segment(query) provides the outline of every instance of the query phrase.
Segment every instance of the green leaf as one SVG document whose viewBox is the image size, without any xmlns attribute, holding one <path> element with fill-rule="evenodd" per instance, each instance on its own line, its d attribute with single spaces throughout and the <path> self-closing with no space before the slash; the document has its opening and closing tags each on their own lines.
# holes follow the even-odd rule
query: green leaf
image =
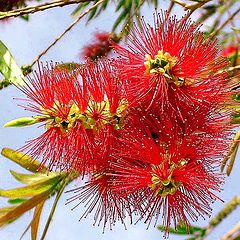
<svg viewBox="0 0 240 240">
<path fill-rule="evenodd" d="M 234 124 L 239 124 L 240 122 L 240 114 L 238 113 L 239 114 L 235 114 L 232 116 L 231 123 Z"/>
<path fill-rule="evenodd" d="M 98 7 L 97 5 L 96 7 L 92 9 L 90 13 L 87 21 L 89 22 L 92 18 L 93 19 L 97 11 Z M 98 0 L 93 3 L 95 4 L 99 1 Z"/>
<path fill-rule="evenodd" d="M 18 198 L 16 199 L 9 199 L 8 202 L 9 204 L 16 205 L 20 204 L 26 201 L 26 199 L 22 198 Z"/>
<path fill-rule="evenodd" d="M 27 14 L 20 16 L 23 20 L 28 21 L 29 21 L 29 15 Z"/>
<path fill-rule="evenodd" d="M 11 54 L 7 48 L 1 40 L 0 42 L 0 72 L 4 75 L 5 79 L 12 83 L 22 85 L 26 84 L 25 83 L 23 74 L 20 68 L 16 63 Z"/>
<path fill-rule="evenodd" d="M 39 119 L 32 117 L 23 117 L 21 118 L 15 119 L 8 122 L 3 126 L 6 127 L 20 127 L 27 126 L 35 124 L 39 122 Z"/>
<path fill-rule="evenodd" d="M 129 11 L 127 9 L 123 11 L 117 19 L 114 24 L 112 29 L 113 29 L 114 32 L 115 30 L 124 19 L 129 15 Z"/>
<path fill-rule="evenodd" d="M 44 192 L 33 197 L 21 204 L 15 207 L 10 210 L 5 214 L 1 216 L 0 217 L 0 227 L 1 227 L 10 222 L 16 219 L 26 212 L 33 208 L 43 201 L 45 201 L 51 193 L 52 191 L 52 189 L 47 190 L 49 191 Z"/>
<path fill-rule="evenodd" d="M 233 99 L 239 101 L 240 101 L 240 93 L 236 93 L 238 94 L 233 95 Z"/>
<path fill-rule="evenodd" d="M 118 11 L 124 6 L 125 0 L 120 0 L 117 6 L 115 11 L 117 12 Z"/>
<path fill-rule="evenodd" d="M 31 240 L 37 240 L 37 236 L 39 225 L 41 215 L 42 211 L 45 201 L 43 201 L 39 203 L 36 207 L 34 212 L 33 219 L 31 223 Z"/>
<path fill-rule="evenodd" d="M 47 173 L 42 173 L 26 174 L 18 173 L 12 170 L 10 170 L 10 172 L 15 179 L 22 183 L 27 184 L 31 184 L 33 183 L 45 181 L 47 179 L 60 175 L 65 175 L 62 173 L 50 172 L 46 174 Z"/>
<path fill-rule="evenodd" d="M 91 1 L 83 3 L 80 3 L 78 7 L 73 11 L 72 16 L 74 16 L 74 17 L 78 15 L 81 11 L 82 10 L 87 6 L 89 5 Z"/>
<path fill-rule="evenodd" d="M 204 231 L 204 229 L 196 226 L 186 226 L 185 224 L 179 225 L 181 224 L 177 225 L 176 230 L 175 228 L 171 228 L 167 229 L 165 226 L 159 225 L 157 227 L 160 231 L 164 231 L 168 230 L 169 232 L 169 233 L 181 235 L 187 235 L 192 234 L 196 232 L 200 232 Z"/>
<path fill-rule="evenodd" d="M 19 165 L 28 170 L 32 172 L 39 172 L 44 173 L 48 172 L 47 168 L 43 166 L 37 161 L 28 156 L 27 155 L 9 148 L 3 148 L 1 154 Z"/>
<path fill-rule="evenodd" d="M 46 175 L 46 180 L 44 181 L 39 181 L 30 185 L 18 188 L 11 189 L 7 190 L 0 189 L 0 196 L 3 197 L 15 199 L 18 198 L 25 198 L 30 197 L 49 191 L 49 190 L 54 188 L 62 179 L 63 177 L 62 175 L 58 175 L 53 177 L 50 177 Z"/>
<path fill-rule="evenodd" d="M 100 13 L 103 9 L 104 11 L 107 7 L 109 2 L 109 0 L 107 0 L 103 2 L 101 6 L 101 10 L 100 8 L 101 11 L 98 12 Z M 97 15 L 98 17 L 98 14 Z"/>
</svg>

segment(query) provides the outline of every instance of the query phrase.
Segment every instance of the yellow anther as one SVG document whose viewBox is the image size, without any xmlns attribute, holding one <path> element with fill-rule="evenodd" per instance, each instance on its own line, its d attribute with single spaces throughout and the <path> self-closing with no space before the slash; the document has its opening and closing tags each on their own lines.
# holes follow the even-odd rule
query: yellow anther
<svg viewBox="0 0 240 240">
<path fill-rule="evenodd" d="M 188 159 L 184 159 L 184 158 L 179 161 L 179 166 L 181 166 L 181 167 L 186 165 L 188 163 Z"/>
<path fill-rule="evenodd" d="M 172 68 L 177 64 L 178 58 L 174 56 L 172 56 L 167 52 L 164 53 L 163 50 L 159 50 L 157 54 L 153 58 L 148 54 L 146 54 L 145 59 L 144 65 L 146 69 L 145 73 L 148 74 L 159 74 L 163 75 L 166 79 L 168 83 L 173 83 L 179 87 L 183 85 L 189 85 L 193 84 L 194 81 L 191 79 L 184 79 L 186 78 L 176 76 L 171 73 Z"/>
<path fill-rule="evenodd" d="M 161 195 L 159 196 L 165 197 L 170 194 L 171 195 L 175 194 L 178 189 L 181 185 L 181 182 L 176 181 L 174 178 L 174 172 L 176 168 L 180 168 L 187 164 L 188 162 L 188 160 L 186 159 L 182 159 L 178 162 L 180 163 L 174 163 L 168 164 L 168 166 L 167 176 L 162 176 L 158 174 L 158 170 L 160 170 L 162 168 L 167 167 L 167 165 L 164 165 L 164 163 L 161 164 L 156 166 L 157 165 L 153 165 L 152 168 L 152 175 L 151 182 L 148 186 L 153 190 L 154 190 L 156 195 Z"/>
<path fill-rule="evenodd" d="M 149 54 L 146 54 L 145 60 L 144 64 L 146 68 L 146 74 L 160 73 L 161 74 L 165 75 L 169 75 L 169 71 L 175 66 L 178 59 L 177 57 L 173 57 L 167 52 L 163 53 L 163 52 L 162 50 L 158 51 L 157 56 L 156 54 L 153 60 Z"/>
<path fill-rule="evenodd" d="M 54 104 L 52 108 L 48 109 L 42 109 L 42 113 L 45 115 L 44 118 L 47 122 L 44 126 L 48 129 L 52 127 L 56 127 L 60 128 L 61 132 L 64 133 L 68 132 L 76 123 L 77 121 L 81 122 L 82 126 L 86 129 L 91 129 L 95 131 L 101 130 L 105 125 L 110 124 L 117 130 L 122 128 L 124 124 L 124 120 L 127 113 L 126 109 L 128 105 L 125 99 L 121 100 L 118 107 L 113 114 L 110 110 L 110 104 L 108 100 L 97 102 L 91 99 L 88 104 L 86 111 L 81 111 L 75 102 L 71 101 L 66 106 L 62 105 L 57 101 Z M 62 107 L 66 107 L 70 109 L 67 116 L 63 118 L 57 115 L 58 111 Z"/>
</svg>

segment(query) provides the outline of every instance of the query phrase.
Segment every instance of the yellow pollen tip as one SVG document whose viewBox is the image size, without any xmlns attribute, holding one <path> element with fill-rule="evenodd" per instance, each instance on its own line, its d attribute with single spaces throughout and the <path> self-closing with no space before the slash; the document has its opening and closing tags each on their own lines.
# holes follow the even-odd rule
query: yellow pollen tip
<svg viewBox="0 0 240 240">
<path fill-rule="evenodd" d="M 163 75 L 166 79 L 168 83 L 173 83 L 179 87 L 183 85 L 191 85 L 193 82 L 193 80 L 180 77 L 176 76 L 171 73 L 171 71 L 178 61 L 178 58 L 174 56 L 171 56 L 170 53 L 166 52 L 164 54 L 163 50 L 159 50 L 157 54 L 156 54 L 153 59 L 150 54 L 146 54 L 145 56 L 145 60 L 144 65 L 146 69 L 144 74 L 159 74 Z"/>
<path fill-rule="evenodd" d="M 100 102 L 97 102 L 91 99 L 88 103 L 88 106 L 86 110 L 82 111 L 79 108 L 74 102 L 69 102 L 65 107 L 70 107 L 68 114 L 63 118 L 58 116 L 59 109 L 64 106 L 58 102 L 54 103 L 53 107 L 50 109 L 42 109 L 42 113 L 48 115 L 47 122 L 45 125 L 46 129 L 53 127 L 58 127 L 63 134 L 69 132 L 72 127 L 77 123 L 75 122 L 80 122 L 82 126 L 86 129 L 90 129 L 96 132 L 104 128 L 108 124 L 112 125 L 116 131 L 122 128 L 124 124 L 124 120 L 127 113 L 127 107 L 128 105 L 127 100 L 123 99 L 119 102 L 119 105 L 115 112 L 111 112 L 110 108 L 110 104 L 108 99 Z"/>
</svg>

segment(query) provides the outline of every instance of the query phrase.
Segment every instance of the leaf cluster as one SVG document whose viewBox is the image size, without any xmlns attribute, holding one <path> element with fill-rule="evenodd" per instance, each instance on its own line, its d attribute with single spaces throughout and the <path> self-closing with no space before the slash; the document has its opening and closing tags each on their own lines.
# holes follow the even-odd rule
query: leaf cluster
<svg viewBox="0 0 240 240">
<path fill-rule="evenodd" d="M 45 203 L 49 198 L 57 193 L 57 196 L 53 206 L 56 205 L 66 185 L 76 177 L 77 177 L 77 173 L 57 172 L 48 172 L 46 168 L 42 166 L 39 162 L 22 153 L 5 147 L 2 151 L 2 155 L 6 157 L 32 173 L 25 174 L 16 172 L 14 171 L 10 171 L 11 175 L 18 181 L 25 186 L 5 190 L 0 188 L 0 197 L 7 198 L 10 205 L 0 208 L 0 228 L 18 219 L 25 213 L 32 209 L 34 209 L 33 217 L 22 236 L 31 228 L 31 240 L 36 240 L 42 211 Z M 46 232 L 50 223 L 50 220 L 48 220 L 45 226 L 43 236 Z M 49 214 L 49 219 L 51 219 L 53 213 Z"/>
<path fill-rule="evenodd" d="M 132 25 L 133 20 L 134 16 L 140 16 L 140 9 L 144 3 L 145 1 L 149 4 L 151 4 L 156 7 L 158 6 L 158 1 L 156 0 L 121 0 L 117 1 L 105 0 L 102 4 L 93 9 L 90 13 L 88 17 L 88 22 L 99 16 L 101 13 L 105 11 L 111 2 L 115 2 L 114 3 L 116 7 L 114 12 L 119 13 L 119 14 L 112 27 L 112 31 L 115 31 L 122 22 L 125 28 L 128 25 Z M 75 16 L 79 15 L 86 7 L 90 5 L 92 1 L 89 1 L 84 3 L 80 3 L 77 8 L 73 11 L 72 15 Z M 94 4 L 98 2 L 98 0 L 94 0 Z"/>
</svg>

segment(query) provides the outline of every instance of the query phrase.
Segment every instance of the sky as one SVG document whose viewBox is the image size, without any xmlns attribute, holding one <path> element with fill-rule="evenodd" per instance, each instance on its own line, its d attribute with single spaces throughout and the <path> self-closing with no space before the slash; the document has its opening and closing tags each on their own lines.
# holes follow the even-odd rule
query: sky
<svg viewBox="0 0 240 240">
<path fill-rule="evenodd" d="M 16 61 L 20 66 L 31 63 L 41 51 L 47 47 L 54 39 L 72 23 L 73 19 L 70 15 L 76 5 L 72 5 L 43 12 L 36 13 L 30 16 L 30 21 L 26 22 L 20 19 L 13 19 L 6 23 L 0 23 L 0 39 L 8 46 Z M 152 226 L 146 231 L 146 226 L 142 223 L 128 226 L 126 231 L 122 225 L 117 225 L 112 231 L 108 230 L 102 235 L 102 227 L 93 227 L 93 217 L 91 216 L 79 222 L 78 220 L 81 215 L 82 208 L 80 207 L 71 212 L 72 205 L 65 205 L 67 194 L 63 194 L 58 206 L 47 235 L 46 240 L 119 240 L 158 240 L 163 239 L 163 235 Z M 115 7 L 111 7 L 96 20 L 86 25 L 85 18 L 61 40 L 41 59 L 42 61 L 65 62 L 79 61 L 79 53 L 81 49 L 92 37 L 92 33 L 96 31 L 110 31 L 113 21 L 117 16 L 114 11 Z M 33 138 L 41 133 L 41 129 L 35 127 L 17 128 L 3 128 L 3 125 L 10 120 L 23 116 L 28 116 L 28 113 L 18 106 L 19 102 L 15 98 L 19 98 L 23 95 L 19 90 L 12 86 L 0 91 L 0 148 L 7 147 L 16 149 L 24 145 L 25 141 Z M 32 212 L 26 214 L 17 221 L 0 230 L 0 240 L 6 240 L 8 239 L 15 240 L 19 239 L 27 226 L 32 216 Z M 17 166 L 0 155 L 0 187 L 5 189 L 16 187 L 16 181 L 10 176 L 9 169 L 24 173 L 23 169 Z M 238 167 L 239 161 L 237 161 L 236 166 L 233 170 L 231 176 L 227 179 L 222 191 L 219 195 L 222 200 L 227 202 L 239 192 L 239 174 Z M 237 209 L 228 219 L 219 225 L 206 240 L 213 240 L 218 239 L 234 226 L 237 222 L 239 212 Z M 50 211 L 53 198 L 45 206 L 42 217 L 40 231 L 43 230 L 44 224 Z M 154 10 L 152 6 L 145 6 L 143 12 L 147 19 L 151 19 L 151 15 Z M 222 201 L 217 201 L 213 206 L 213 217 L 223 206 Z M 205 226 L 206 222 L 203 218 L 193 225 Z M 158 8 L 166 9 L 168 1 L 163 1 Z M 78 186 L 78 180 L 67 187 L 68 190 Z M 185 238 L 174 235 L 170 235 L 170 239 L 179 240 Z M 184 13 L 178 9 L 174 9 L 174 13 L 180 16 Z M 7 201 L 0 199 L 0 207 L 5 206 Z M 23 238 L 23 240 L 31 239 L 29 231 Z"/>
</svg>

